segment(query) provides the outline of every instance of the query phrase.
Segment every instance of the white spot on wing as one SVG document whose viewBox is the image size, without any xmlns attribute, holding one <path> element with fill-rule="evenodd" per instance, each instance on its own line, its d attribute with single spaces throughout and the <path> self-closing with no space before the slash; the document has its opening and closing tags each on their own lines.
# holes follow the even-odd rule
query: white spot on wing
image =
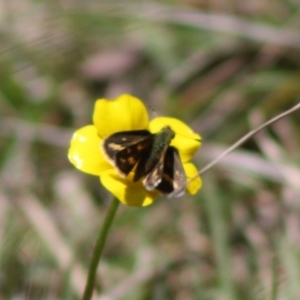
<svg viewBox="0 0 300 300">
<path fill-rule="evenodd" d="M 148 177 L 150 176 L 147 176 L 143 181 L 143 185 L 145 186 L 146 190 L 151 191 L 153 190 L 161 183 L 162 179 L 160 178 L 154 182 L 149 182 L 149 178 Z M 150 174 L 151 176 L 151 173 Z"/>
</svg>

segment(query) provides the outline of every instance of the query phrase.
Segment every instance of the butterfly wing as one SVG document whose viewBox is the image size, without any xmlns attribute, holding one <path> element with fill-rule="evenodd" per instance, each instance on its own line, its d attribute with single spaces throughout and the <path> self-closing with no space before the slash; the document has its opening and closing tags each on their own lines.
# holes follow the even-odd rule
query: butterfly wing
<svg viewBox="0 0 300 300">
<path fill-rule="evenodd" d="M 149 131 L 145 130 L 137 130 L 133 131 L 128 131 L 118 132 L 104 139 L 102 144 L 102 148 L 108 160 L 119 172 L 123 177 L 129 174 L 140 159 L 148 150 L 152 143 L 153 139 L 153 135 Z"/>
<path fill-rule="evenodd" d="M 175 196 L 181 196 L 184 192 L 184 188 L 186 184 L 186 177 L 184 169 L 181 161 L 179 155 L 178 151 L 175 147 L 169 146 L 166 152 L 164 159 L 163 170 L 161 180 L 155 188 L 164 194 L 168 194 L 173 192 L 174 190 L 183 189 L 182 193 Z M 152 175 L 155 176 L 155 173 Z M 148 179 L 151 181 L 151 178 Z"/>
<path fill-rule="evenodd" d="M 143 182 L 147 190 L 153 190 L 160 182 L 162 177 L 164 166 L 165 155 L 171 141 L 174 138 L 175 134 L 170 127 L 166 126 L 157 133 L 152 135 L 152 139 L 151 143 L 147 149 L 148 152 L 141 156 L 136 168 L 133 180 L 137 181 L 142 178 L 144 178 Z"/>
<path fill-rule="evenodd" d="M 144 178 L 143 183 L 146 189 L 150 191 L 155 189 L 159 184 L 162 180 L 164 169 L 165 159 L 165 155 L 168 147 L 168 145 L 160 155 L 157 162 L 156 163 L 150 172 L 148 172 L 146 177 Z"/>
</svg>

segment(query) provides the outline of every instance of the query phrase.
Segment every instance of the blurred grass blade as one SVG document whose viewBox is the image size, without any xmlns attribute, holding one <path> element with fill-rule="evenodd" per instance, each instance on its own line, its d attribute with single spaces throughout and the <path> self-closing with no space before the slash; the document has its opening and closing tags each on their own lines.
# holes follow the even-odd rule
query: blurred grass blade
<svg viewBox="0 0 300 300">
<path fill-rule="evenodd" d="M 217 186 L 214 181 L 214 177 L 207 175 L 203 189 L 205 208 L 212 237 L 212 245 L 215 257 L 216 258 L 217 274 L 220 284 L 220 293 L 228 300 L 236 300 L 236 292 L 234 282 L 233 265 L 228 241 L 229 237 L 224 214 L 225 203 L 221 193 L 215 188 Z"/>
</svg>

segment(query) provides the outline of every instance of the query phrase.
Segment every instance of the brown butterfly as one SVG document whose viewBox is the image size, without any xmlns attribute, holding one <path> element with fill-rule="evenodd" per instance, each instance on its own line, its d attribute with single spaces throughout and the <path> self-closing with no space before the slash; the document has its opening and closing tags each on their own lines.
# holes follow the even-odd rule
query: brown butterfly
<svg viewBox="0 0 300 300">
<path fill-rule="evenodd" d="M 168 126 L 164 126 L 159 133 L 153 134 L 146 130 L 138 130 L 118 132 L 104 139 L 102 145 L 103 150 L 108 160 L 116 169 L 122 177 L 127 176 L 132 170 L 134 173 L 133 182 L 143 179 L 143 183 L 146 189 L 150 191 L 155 189 L 164 194 L 169 194 L 176 190 L 184 190 L 186 183 L 186 175 L 177 149 L 169 144 L 175 136 L 174 131 Z M 182 193 L 176 196 L 181 196 L 184 192 Z"/>
</svg>

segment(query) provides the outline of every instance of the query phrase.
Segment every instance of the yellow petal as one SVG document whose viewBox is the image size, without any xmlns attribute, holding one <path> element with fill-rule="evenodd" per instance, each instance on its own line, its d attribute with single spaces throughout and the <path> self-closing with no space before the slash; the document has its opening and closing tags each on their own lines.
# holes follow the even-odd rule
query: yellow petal
<svg viewBox="0 0 300 300">
<path fill-rule="evenodd" d="M 124 94 L 113 100 L 100 99 L 96 101 L 95 106 L 93 117 L 93 122 L 97 129 L 99 135 L 104 138 L 116 132 L 133 130 L 148 129 L 148 116 L 147 111 L 144 105 L 141 100 L 130 95 Z"/>
<path fill-rule="evenodd" d="M 193 195 L 194 194 L 200 189 L 202 185 L 202 181 L 200 176 L 197 176 L 198 172 L 198 171 L 195 165 L 191 163 L 184 163 L 183 165 L 187 178 L 187 185 L 186 192 Z M 189 182 L 189 179 L 191 179 L 195 177 L 196 175 L 196 178 Z"/>
<path fill-rule="evenodd" d="M 129 176 L 125 178 L 121 178 L 117 172 L 113 170 L 114 171 L 109 171 L 102 174 L 100 178 L 103 185 L 107 189 L 118 199 L 123 203 L 130 206 L 146 206 L 152 204 L 155 199 L 158 195 L 157 191 L 150 192 L 145 189 L 141 181 L 137 182 L 133 182 L 133 174 L 129 174 Z"/>
<path fill-rule="evenodd" d="M 191 128 L 181 121 L 177 119 L 173 118 L 165 117 L 159 117 L 154 119 L 150 122 L 149 127 L 150 132 L 155 133 L 159 132 L 164 126 L 170 126 L 175 133 L 175 138 L 172 140 L 171 145 L 177 148 L 180 154 L 181 160 L 185 162 L 189 161 L 201 145 L 201 139 L 200 135 L 194 132 Z"/>
<path fill-rule="evenodd" d="M 104 157 L 100 148 L 101 140 L 97 133 L 96 127 L 92 125 L 88 125 L 76 131 L 73 135 L 68 153 L 68 157 L 70 161 L 75 167 L 84 172 L 94 175 L 101 175 L 101 173 L 109 169 L 112 169 L 112 167 L 107 161 Z"/>
</svg>

